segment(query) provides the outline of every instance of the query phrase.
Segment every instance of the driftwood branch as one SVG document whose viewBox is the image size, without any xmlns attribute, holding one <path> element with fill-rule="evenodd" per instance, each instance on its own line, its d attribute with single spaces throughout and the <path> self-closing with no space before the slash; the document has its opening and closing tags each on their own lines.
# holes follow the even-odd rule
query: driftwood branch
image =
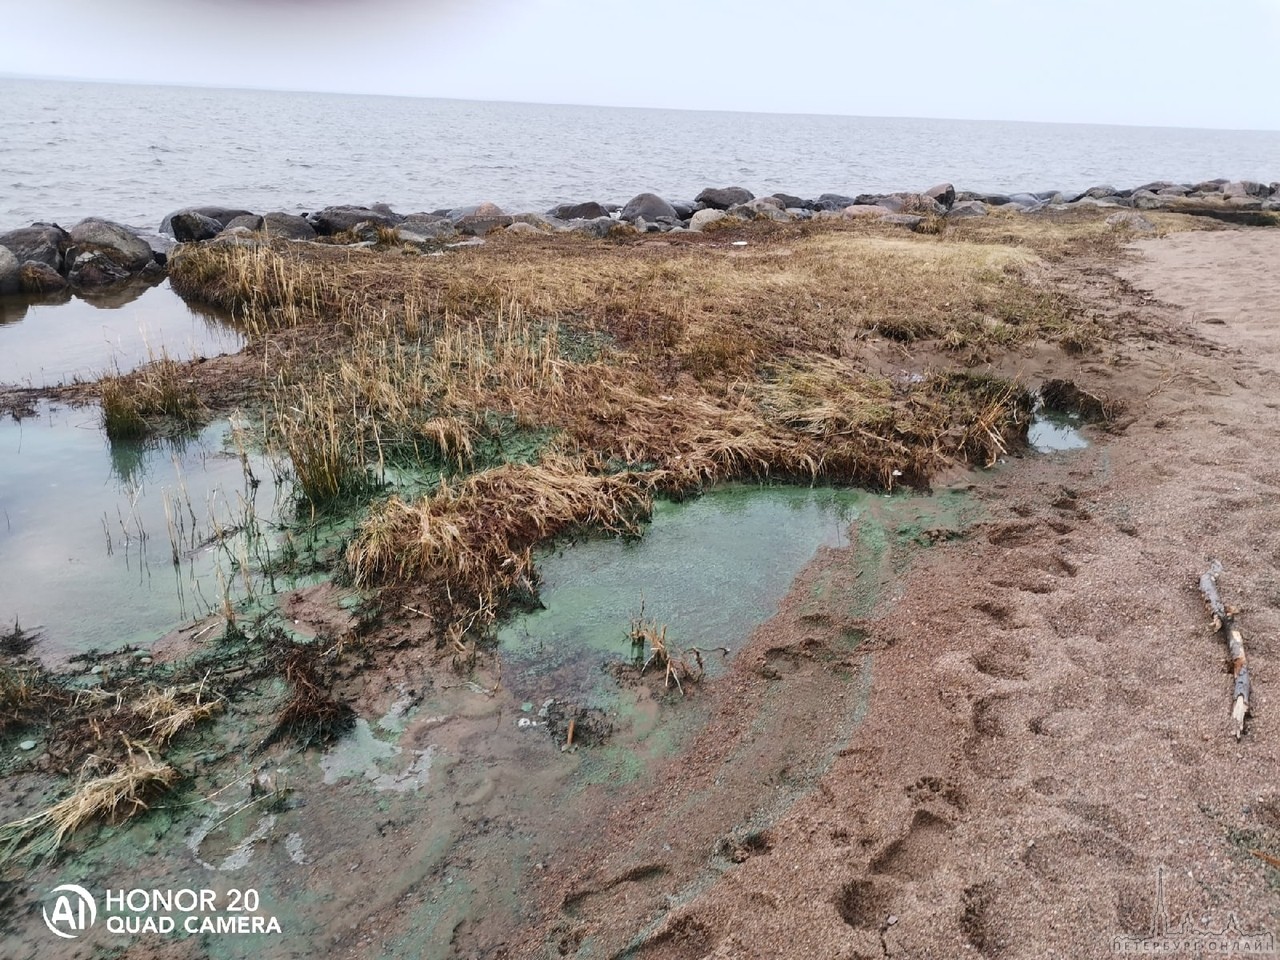
<svg viewBox="0 0 1280 960">
<path fill-rule="evenodd" d="M 1234 681 L 1231 717 L 1235 736 L 1238 741 L 1243 735 L 1246 718 L 1250 712 L 1251 683 L 1243 637 L 1235 622 L 1235 611 L 1226 607 L 1218 590 L 1217 581 L 1223 570 L 1221 563 L 1214 559 L 1209 570 L 1200 577 L 1200 590 L 1204 598 L 1205 604 L 1214 621 L 1214 629 L 1222 634 L 1227 643 Z"/>
</svg>

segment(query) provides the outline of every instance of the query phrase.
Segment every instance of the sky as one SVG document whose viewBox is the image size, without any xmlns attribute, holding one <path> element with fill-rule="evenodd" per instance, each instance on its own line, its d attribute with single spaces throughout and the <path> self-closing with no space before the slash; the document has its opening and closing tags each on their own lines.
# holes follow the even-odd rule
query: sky
<svg viewBox="0 0 1280 960">
<path fill-rule="evenodd" d="M 752 0 L 40 0 L 1 0 L 0 73 L 85 79 L 499 100 L 772 112 L 1099 123 L 1280 130 L 1280 56 L 1280 0 L 1225 0 L 1216 4 L 1170 0 L 795 0 L 781 4 Z"/>
</svg>

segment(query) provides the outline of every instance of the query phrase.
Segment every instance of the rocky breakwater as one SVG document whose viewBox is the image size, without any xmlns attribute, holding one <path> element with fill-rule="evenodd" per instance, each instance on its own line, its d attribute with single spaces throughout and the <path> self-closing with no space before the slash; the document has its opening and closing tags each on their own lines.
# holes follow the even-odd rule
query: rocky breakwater
<svg viewBox="0 0 1280 960">
<path fill-rule="evenodd" d="M 39 222 L 0 234 L 0 294 L 46 294 L 71 288 L 92 288 L 113 285 L 137 277 L 162 275 L 167 254 L 173 243 L 158 235 L 99 218 L 86 218 L 67 230 L 56 224 Z"/>
<path fill-rule="evenodd" d="M 985 217 L 996 211 L 1021 214 L 1088 208 L 1114 209 L 1107 219 L 1112 227 L 1140 231 L 1155 229 L 1143 213 L 1158 210 L 1198 214 L 1241 223 L 1280 223 L 1280 183 L 1219 179 L 1193 183 L 1155 181 L 1130 188 L 1099 185 L 1081 192 L 1045 191 L 1002 194 L 958 190 L 946 182 L 922 191 L 879 194 L 823 193 L 812 199 L 786 193 L 758 196 L 743 186 L 706 187 L 692 200 L 669 199 L 652 192 L 640 193 L 622 205 L 592 200 L 561 203 L 542 213 L 510 213 L 490 202 L 401 215 L 386 204 L 332 206 L 303 215 L 279 211 L 260 214 L 240 208 L 213 206 L 183 208 L 166 216 L 155 232 L 95 218 L 86 219 L 67 230 L 55 224 L 39 223 L 0 234 L 0 294 L 44 294 L 68 287 L 97 287 L 163 271 L 169 251 L 178 243 L 246 244 L 268 239 L 372 246 L 396 242 L 434 248 L 477 244 L 494 231 L 533 234 L 578 234 L 598 238 L 658 233 L 710 231 L 754 221 L 790 222 L 817 219 L 864 219 L 921 232 L 939 232 L 948 222 Z"/>
</svg>

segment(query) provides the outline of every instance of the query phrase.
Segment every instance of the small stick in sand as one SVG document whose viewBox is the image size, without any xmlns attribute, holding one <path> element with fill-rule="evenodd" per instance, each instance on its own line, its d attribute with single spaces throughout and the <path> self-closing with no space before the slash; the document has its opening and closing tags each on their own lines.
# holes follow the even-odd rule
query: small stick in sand
<svg viewBox="0 0 1280 960">
<path fill-rule="evenodd" d="M 570 720 L 568 727 L 565 747 L 567 749 L 572 747 L 574 738 L 576 718 Z"/>
<path fill-rule="evenodd" d="M 1214 630 L 1222 633 L 1227 642 L 1234 680 L 1232 713 L 1233 729 L 1237 741 L 1243 736 L 1246 718 L 1250 711 L 1251 681 L 1244 646 L 1243 637 L 1235 623 L 1234 611 L 1227 608 L 1222 600 L 1217 587 L 1217 580 L 1224 569 L 1219 561 L 1213 560 L 1209 570 L 1201 576 L 1199 585 L 1206 607 L 1214 619 Z"/>
</svg>

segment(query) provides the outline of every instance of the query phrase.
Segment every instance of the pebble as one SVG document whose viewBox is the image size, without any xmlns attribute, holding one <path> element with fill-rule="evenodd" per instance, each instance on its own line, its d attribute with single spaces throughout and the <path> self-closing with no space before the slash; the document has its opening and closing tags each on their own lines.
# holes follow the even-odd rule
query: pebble
<svg viewBox="0 0 1280 960">
<path fill-rule="evenodd" d="M 26 740 L 19 743 L 19 748 L 24 751 L 29 751 L 34 750 L 37 744 L 35 740 Z"/>
</svg>

